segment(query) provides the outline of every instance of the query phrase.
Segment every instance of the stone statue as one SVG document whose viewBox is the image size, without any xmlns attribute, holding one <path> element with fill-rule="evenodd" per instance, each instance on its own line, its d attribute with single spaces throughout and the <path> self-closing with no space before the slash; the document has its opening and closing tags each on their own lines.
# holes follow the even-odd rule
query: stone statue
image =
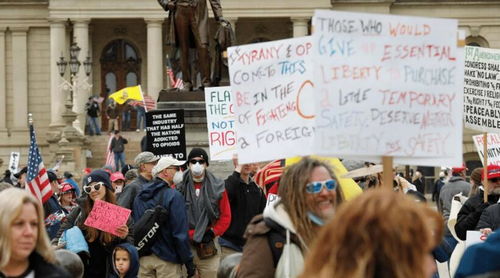
<svg viewBox="0 0 500 278">
<path fill-rule="evenodd" d="M 196 48 L 198 55 L 199 67 L 201 74 L 202 87 L 207 87 L 212 86 L 210 70 L 209 41 L 208 18 L 208 10 L 206 0 L 157 0 L 164 10 L 169 12 L 170 24 L 170 28 L 167 42 L 180 48 L 180 64 L 184 86 L 184 90 L 191 91 L 193 87 L 192 82 L 192 75 L 189 63 L 189 48 Z M 222 9 L 219 0 L 209 0 L 211 6 L 216 20 L 222 25 L 228 25 L 228 23 L 222 16 Z"/>
</svg>

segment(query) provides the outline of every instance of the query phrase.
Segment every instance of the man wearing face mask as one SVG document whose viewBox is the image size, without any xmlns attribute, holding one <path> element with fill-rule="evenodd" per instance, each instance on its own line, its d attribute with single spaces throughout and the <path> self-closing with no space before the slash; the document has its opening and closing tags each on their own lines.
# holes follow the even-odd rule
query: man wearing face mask
<svg viewBox="0 0 500 278">
<path fill-rule="evenodd" d="M 189 228 L 189 236 L 191 240 L 191 249 L 194 255 L 194 263 L 196 264 L 202 278 L 216 278 L 219 265 L 220 255 L 215 247 L 214 238 L 223 234 L 229 226 L 231 221 L 231 212 L 228 197 L 224 185 L 224 181 L 215 177 L 211 172 L 206 169 L 209 165 L 209 158 L 205 150 L 198 148 L 193 148 L 188 156 L 188 163 L 189 169 L 184 173 L 182 182 L 177 185 L 177 188 L 184 197 L 186 203 Z"/>
<path fill-rule="evenodd" d="M 136 157 L 134 161 L 139 171 L 139 176 L 132 182 L 124 187 L 122 193 L 119 194 L 117 200 L 117 204 L 122 207 L 130 209 L 132 208 L 134 200 L 137 195 L 143 188 L 144 184 L 149 183 L 153 178 L 152 174 L 152 170 L 159 160 L 160 159 L 150 152 L 140 152 Z"/>
<path fill-rule="evenodd" d="M 154 178 L 151 182 L 144 185 L 144 189 L 138 194 L 134 202 L 132 214 L 135 221 L 139 220 L 146 210 L 154 208 L 160 201 L 163 198 L 161 206 L 167 209 L 168 213 L 168 219 L 165 225 L 161 226 L 161 236 L 157 238 L 151 250 L 152 254 L 140 258 L 140 264 L 139 277 L 182 277 L 182 265 L 186 266 L 188 277 L 194 276 L 196 271 L 189 243 L 187 216 L 183 196 L 177 191 L 171 188 L 176 173 L 180 173 L 178 168 L 186 162 L 179 161 L 171 157 L 162 157 L 152 171 Z"/>
</svg>

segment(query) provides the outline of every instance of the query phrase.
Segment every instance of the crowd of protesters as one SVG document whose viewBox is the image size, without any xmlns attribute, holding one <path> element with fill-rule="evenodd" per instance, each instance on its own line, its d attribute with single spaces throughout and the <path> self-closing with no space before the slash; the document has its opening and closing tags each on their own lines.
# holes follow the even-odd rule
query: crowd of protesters
<svg viewBox="0 0 500 278">
<path fill-rule="evenodd" d="M 47 175 L 53 194 L 43 205 L 26 190 L 26 166 L 14 174 L 5 175 L 0 184 L 0 248 L 0 277 L 289 277 L 427 277 L 438 277 L 436 261 L 446 262 L 452 277 L 497 277 L 500 272 L 499 264 L 494 258 L 500 251 L 499 236 L 494 232 L 500 225 L 500 166 L 487 166 L 486 177 L 482 168 L 472 170 L 469 184 L 465 167 L 450 168 L 450 177 L 441 173 L 432 194 L 437 210 L 421 191 L 425 180 L 420 173 L 406 179 L 395 171 L 392 190 L 385 188 L 378 165 L 367 164 L 350 175 L 364 191 L 359 197 L 347 199 L 341 180 L 327 160 L 306 157 L 290 165 L 277 161 L 266 164 L 241 164 L 234 158 L 234 170 L 224 181 L 209 170 L 210 158 L 203 148 L 193 148 L 184 162 L 170 157 L 158 157 L 148 151 L 137 154 L 132 165 L 120 165 L 115 172 L 111 166 L 86 171 L 77 178 L 72 173 L 49 170 Z M 97 199 L 132 210 L 128 222 L 110 233 L 85 225 Z M 139 223 L 148 212 L 162 208 L 160 232 L 146 254 L 138 249 L 135 223 Z M 479 230 L 487 241 L 464 250 L 460 247 L 470 230 Z M 483 200 L 487 191 L 488 201 Z"/>
</svg>

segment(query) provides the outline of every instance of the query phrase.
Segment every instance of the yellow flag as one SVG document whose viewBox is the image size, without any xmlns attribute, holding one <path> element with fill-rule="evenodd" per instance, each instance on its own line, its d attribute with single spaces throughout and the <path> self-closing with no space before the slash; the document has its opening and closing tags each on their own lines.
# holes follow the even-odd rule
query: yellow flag
<svg viewBox="0 0 500 278">
<path fill-rule="evenodd" d="M 340 178 L 349 171 L 347 170 L 338 158 L 328 157 L 315 156 L 311 156 L 311 157 L 322 160 L 328 161 L 332 167 L 332 169 L 339 181 L 342 192 L 346 201 L 354 198 L 362 193 L 362 190 L 354 180 L 350 178 Z M 286 159 L 286 166 L 291 165 L 300 161 L 301 157 L 290 158 Z"/>
<path fill-rule="evenodd" d="M 121 104 L 125 103 L 129 99 L 141 101 L 143 100 L 143 98 L 140 85 L 136 85 L 138 86 L 128 87 L 124 88 L 110 95 L 109 98 L 113 99 L 116 103 Z"/>
</svg>

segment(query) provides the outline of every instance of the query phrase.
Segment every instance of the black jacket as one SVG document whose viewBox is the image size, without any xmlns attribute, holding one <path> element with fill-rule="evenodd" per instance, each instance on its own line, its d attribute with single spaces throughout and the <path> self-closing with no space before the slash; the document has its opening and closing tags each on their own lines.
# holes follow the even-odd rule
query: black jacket
<svg viewBox="0 0 500 278">
<path fill-rule="evenodd" d="M 455 230 L 458 237 L 462 240 L 466 240 L 466 234 L 467 230 L 475 230 L 484 209 L 490 205 L 497 203 L 500 195 L 488 195 L 488 204 L 483 203 L 483 192 L 484 191 L 480 190 L 479 194 L 474 195 L 467 200 L 460 210 L 458 214 L 457 222 L 455 226 Z"/>
<path fill-rule="evenodd" d="M 127 139 L 124 138 L 120 136 L 118 139 L 114 138 L 112 140 L 110 146 L 110 150 L 115 153 L 120 153 L 124 151 L 125 147 L 124 145 L 128 143 Z"/>
<path fill-rule="evenodd" d="M 252 181 L 247 184 L 242 180 L 238 172 L 234 171 L 225 181 L 225 187 L 229 199 L 231 210 L 231 222 L 229 227 L 222 236 L 223 239 L 227 240 L 236 245 L 242 247 L 245 243 L 243 236 L 246 228 L 251 219 L 255 216 L 262 213 L 266 204 L 266 199 L 264 194 L 260 188 Z"/>
<path fill-rule="evenodd" d="M 477 230 L 485 228 L 490 228 L 494 231 L 500 227 L 500 204 L 496 204 L 490 206 L 484 210 L 476 227 Z"/>
<path fill-rule="evenodd" d="M 44 258 L 35 251 L 29 256 L 30 266 L 33 270 L 35 274 L 35 278 L 71 278 L 71 275 L 65 270 L 59 267 L 44 260 Z M 5 275 L 0 272 L 0 277 L 5 277 Z"/>
<path fill-rule="evenodd" d="M 136 179 L 129 184 L 124 187 L 122 193 L 121 192 L 117 199 L 117 204 L 122 207 L 130 209 L 132 209 L 134 201 L 139 192 L 143 189 L 144 184 L 151 182 L 145 178 L 141 175 L 139 175 Z"/>
</svg>

